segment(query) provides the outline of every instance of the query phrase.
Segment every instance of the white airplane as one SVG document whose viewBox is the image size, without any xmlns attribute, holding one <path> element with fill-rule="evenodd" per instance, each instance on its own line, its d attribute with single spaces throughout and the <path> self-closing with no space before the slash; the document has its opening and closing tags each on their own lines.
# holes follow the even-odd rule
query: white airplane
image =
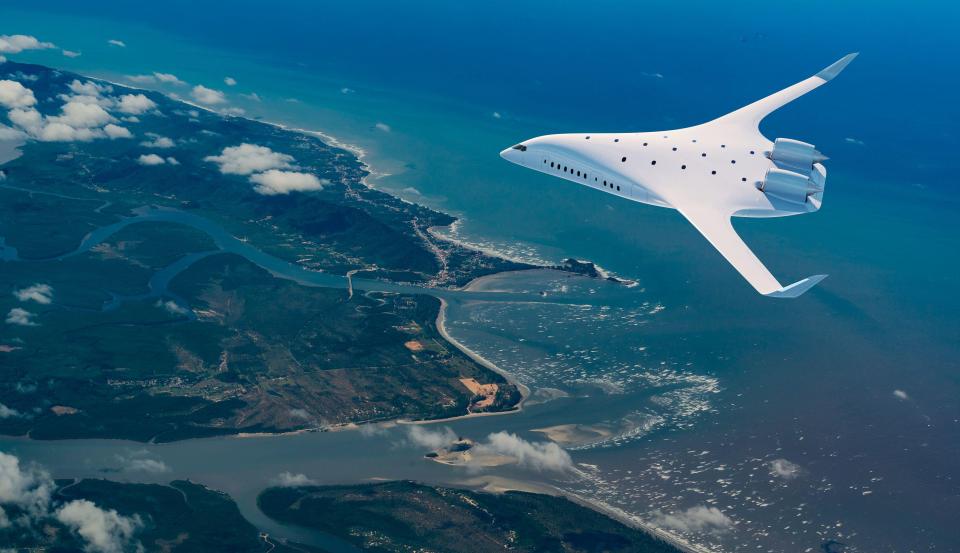
<svg viewBox="0 0 960 553">
<path fill-rule="evenodd" d="M 734 267 L 760 293 L 771 297 L 796 298 L 828 276 L 815 275 L 783 287 L 742 240 L 732 226 L 731 217 L 779 217 L 814 212 L 821 207 L 826 175 L 822 161 L 827 160 L 812 144 L 779 137 L 773 143 L 761 134 L 759 124 L 768 114 L 833 79 L 856 57 L 855 53 L 844 57 L 812 77 L 710 122 L 683 129 L 641 133 L 592 133 L 547 135 L 525 141 L 501 152 L 500 156 L 510 162 L 634 201 L 678 210 Z"/>
</svg>

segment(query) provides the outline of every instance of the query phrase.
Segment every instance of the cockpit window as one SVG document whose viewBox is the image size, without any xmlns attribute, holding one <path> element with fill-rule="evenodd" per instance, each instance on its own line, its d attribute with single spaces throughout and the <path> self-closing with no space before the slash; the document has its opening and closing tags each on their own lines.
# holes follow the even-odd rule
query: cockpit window
<svg viewBox="0 0 960 553">
<path fill-rule="evenodd" d="M 519 150 L 519 151 L 524 152 L 527 150 L 527 146 L 526 146 L 522 144 L 519 144 L 512 147 L 512 149 Z"/>
</svg>

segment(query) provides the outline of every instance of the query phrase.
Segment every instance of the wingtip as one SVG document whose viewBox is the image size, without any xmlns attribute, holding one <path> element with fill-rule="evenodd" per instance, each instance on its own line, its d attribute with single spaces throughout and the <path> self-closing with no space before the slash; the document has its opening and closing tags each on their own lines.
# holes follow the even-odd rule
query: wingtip
<svg viewBox="0 0 960 553">
<path fill-rule="evenodd" d="M 802 295 L 829 275 L 816 275 L 803 279 L 788 286 L 784 287 L 778 290 L 764 295 L 769 297 L 782 298 L 796 298 Z"/>
<path fill-rule="evenodd" d="M 816 76 L 828 81 L 832 80 L 834 78 L 859 55 L 859 52 L 855 52 L 846 55 L 842 58 L 821 71 Z"/>
</svg>

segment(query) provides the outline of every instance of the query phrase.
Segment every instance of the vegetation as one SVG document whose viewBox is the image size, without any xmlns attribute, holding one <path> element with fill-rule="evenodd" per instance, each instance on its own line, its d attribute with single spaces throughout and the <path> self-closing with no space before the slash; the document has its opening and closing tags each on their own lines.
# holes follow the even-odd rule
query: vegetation
<svg viewBox="0 0 960 553">
<path fill-rule="evenodd" d="M 639 530 L 628 527 L 602 514 L 559 497 L 521 492 L 493 494 L 430 486 L 404 481 L 361 485 L 285 488 L 269 488 L 258 497 L 259 508 L 268 516 L 285 524 L 294 524 L 331 534 L 368 550 L 387 552 L 422 550 L 450 552 L 491 552 L 507 550 L 518 551 L 676 553 L 678 549 Z"/>
</svg>

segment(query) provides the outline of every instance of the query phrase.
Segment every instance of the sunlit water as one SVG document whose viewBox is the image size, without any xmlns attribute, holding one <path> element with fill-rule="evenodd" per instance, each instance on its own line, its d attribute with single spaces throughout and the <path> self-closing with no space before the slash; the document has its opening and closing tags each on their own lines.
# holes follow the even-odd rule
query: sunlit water
<svg viewBox="0 0 960 553">
<path fill-rule="evenodd" d="M 463 217 L 450 236 L 521 259 L 555 262 L 567 256 L 588 259 L 639 284 L 631 288 L 551 273 L 513 273 L 483 280 L 479 290 L 523 291 L 515 302 L 451 297 L 446 325 L 454 336 L 534 389 L 532 403 L 520 414 L 448 423 L 456 432 L 476 438 L 501 429 L 544 440 L 534 429 L 570 424 L 604 429 L 596 438 L 570 447 L 578 471 L 558 476 L 512 468 L 485 472 L 548 482 L 660 524 L 677 524 L 662 514 L 713 506 L 731 520 L 728 526 L 689 528 L 690 539 L 726 550 L 805 551 L 836 540 L 857 551 L 960 550 L 955 513 L 960 512 L 959 255 L 955 166 L 956 72 L 947 71 L 960 47 L 949 22 L 957 20 L 956 6 L 944 4 L 907 14 L 883 2 L 809 5 L 817 20 L 777 6 L 691 4 L 680 13 L 667 4 L 604 2 L 572 8 L 536 2 L 468 8 L 456 3 L 395 6 L 373 1 L 317 8 L 310 3 L 282 2 L 267 10 L 243 5 L 226 26 L 219 11 L 175 2 L 149 18 L 157 27 L 137 26 L 141 8 L 101 1 L 75 8 L 54 0 L 47 9 L 86 10 L 90 19 L 2 9 L 0 33 L 27 32 L 84 54 L 73 60 L 51 51 L 16 57 L 114 79 L 158 70 L 228 91 L 233 105 L 290 126 L 322 130 L 362 147 L 375 170 L 393 175 L 371 179 L 374 185 Z M 774 221 L 737 221 L 738 230 L 784 282 L 824 271 L 832 276 L 798 301 L 774 301 L 757 296 L 675 212 L 620 201 L 503 163 L 495 153 L 518 140 L 549 132 L 659 129 L 699 123 L 805 77 L 850 50 L 864 53 L 839 79 L 770 118 L 764 131 L 814 142 L 831 157 L 824 209 L 814 215 Z M 108 474 L 141 481 L 189 477 L 232 493 L 259 527 L 278 529 L 255 510 L 254 495 L 281 471 L 303 472 L 327 483 L 382 477 L 459 483 L 474 474 L 424 461 L 401 429 L 374 436 L 348 432 L 252 440 L 216 439 L 146 447 L 172 468 L 167 474 Z M 47 465 L 59 476 L 96 476 L 137 445 L 99 441 L 44 443 L 4 440 L 3 446 Z M 220 84 L 226 73 L 239 80 L 236 89 Z M 108 47 L 107 38 L 124 39 L 127 49 Z M 255 91 L 262 101 L 240 97 Z"/>
</svg>

